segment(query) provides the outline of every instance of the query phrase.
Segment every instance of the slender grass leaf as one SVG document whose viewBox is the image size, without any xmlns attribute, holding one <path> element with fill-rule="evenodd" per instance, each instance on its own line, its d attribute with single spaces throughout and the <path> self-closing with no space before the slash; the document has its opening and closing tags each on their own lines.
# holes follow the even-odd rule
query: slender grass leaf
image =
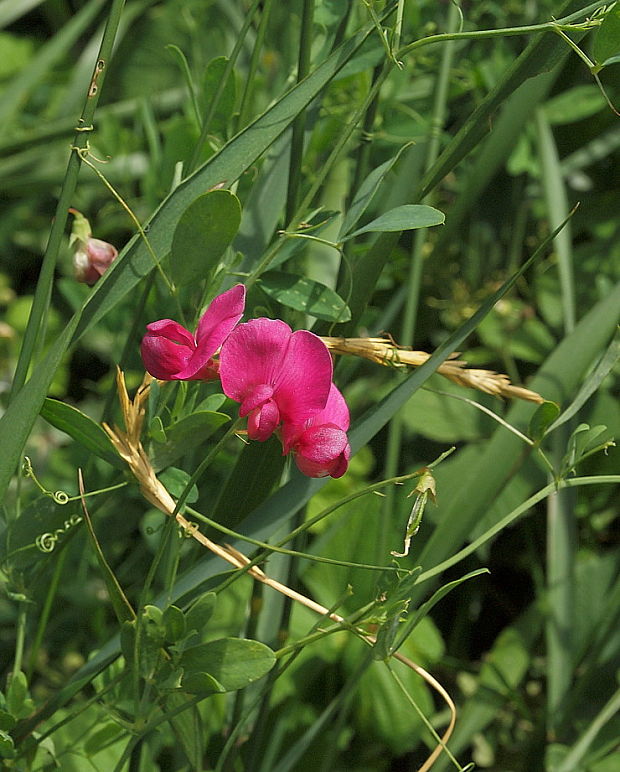
<svg viewBox="0 0 620 772">
<path fill-rule="evenodd" d="M 259 281 L 259 286 L 267 295 L 283 305 L 308 314 L 320 319 L 333 322 L 350 320 L 350 312 L 344 300 L 333 290 L 321 283 L 301 276 L 277 271 L 269 271 L 262 274 Z"/>
<path fill-rule="evenodd" d="M 281 478 L 285 462 L 279 441 L 274 436 L 264 443 L 252 442 L 244 446 L 230 475 L 221 489 L 213 511 L 213 519 L 233 529 L 247 515 L 267 498 Z"/>
<path fill-rule="evenodd" d="M 481 140 L 488 133 L 492 115 L 519 86 L 530 78 L 552 69 L 566 55 L 566 43 L 558 36 L 548 32 L 535 36 L 522 53 L 468 119 L 425 176 L 417 199 L 424 198 Z M 566 13 L 576 15 L 584 6 L 577 0 L 569 0 L 558 10 L 556 18 L 564 17 Z M 577 43 L 584 33 L 578 33 L 572 37 Z"/>
<path fill-rule="evenodd" d="M 620 334 L 617 333 L 604 355 L 582 386 L 572 403 L 551 425 L 548 430 L 550 432 L 572 418 L 598 389 L 600 385 L 620 359 Z"/>
<path fill-rule="evenodd" d="M 440 500 L 436 513 L 438 524 L 416 561 L 429 568 L 439 563 L 462 545 L 474 528 L 481 514 L 487 510 L 507 481 L 517 471 L 513 459 L 523 457 L 522 440 L 500 426 L 487 444 L 477 463 L 472 464 L 466 479 L 461 481 L 458 487 Z M 549 400 L 561 402 L 569 398 L 614 330 L 620 313 L 620 283 L 608 296 L 597 303 L 547 359 L 529 386 Z M 513 406 L 506 417 L 507 422 L 514 426 L 526 426 L 532 411 L 532 404 L 518 403 Z"/>
<path fill-rule="evenodd" d="M 404 643 L 413 630 L 438 602 L 453 590 L 465 582 L 478 576 L 489 573 L 488 569 L 483 568 L 472 571 L 460 578 L 444 585 L 440 588 L 426 601 L 407 618 L 399 630 L 395 642 L 388 648 L 388 656 L 399 649 Z"/>
<path fill-rule="evenodd" d="M 403 152 L 412 145 L 406 144 L 399 150 L 397 154 L 372 171 L 366 178 L 354 195 L 353 199 L 350 206 L 343 219 L 338 238 L 340 240 L 352 230 L 371 202 L 379 187 L 389 172 L 400 157 Z"/>
<path fill-rule="evenodd" d="M 39 5 L 46 0 L 3 0 L 0 3 L 0 28 L 4 28 Z"/>
<path fill-rule="evenodd" d="M 43 45 L 35 57 L 4 90 L 0 100 L 0 118 L 5 132 L 32 88 L 42 79 L 48 75 L 55 62 L 67 53 L 93 21 L 105 3 L 105 0 L 91 0 L 83 8 L 72 17 L 70 21 L 59 30 L 50 41 Z"/>
<path fill-rule="evenodd" d="M 183 680 L 183 687 L 186 688 L 186 677 L 191 674 L 208 674 L 220 684 L 225 691 L 233 691 L 243 688 L 267 674 L 275 664 L 275 655 L 269 647 L 257 641 L 237 638 L 223 638 L 188 648 L 182 654 L 180 662 L 186 674 Z"/>
<path fill-rule="evenodd" d="M 67 434 L 88 450 L 122 471 L 126 471 L 126 464 L 117 454 L 109 438 L 101 426 L 88 416 L 76 408 L 57 400 L 47 398 L 44 403 L 40 415 L 51 425 Z"/>
<path fill-rule="evenodd" d="M 389 211 L 357 230 L 345 236 L 344 241 L 348 240 L 366 232 L 387 232 L 402 231 L 430 227 L 444 223 L 445 215 L 435 208 L 425 205 L 403 205 Z"/>
</svg>

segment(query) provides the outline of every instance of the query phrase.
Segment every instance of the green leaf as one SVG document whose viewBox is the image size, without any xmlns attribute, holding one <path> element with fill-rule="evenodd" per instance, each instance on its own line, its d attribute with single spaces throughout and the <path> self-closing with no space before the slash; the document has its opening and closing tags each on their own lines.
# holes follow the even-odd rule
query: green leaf
<svg viewBox="0 0 620 772">
<path fill-rule="evenodd" d="M 595 62 L 601 66 L 611 63 L 609 60 L 614 59 L 620 54 L 620 6 L 615 3 L 607 12 L 600 26 L 597 30 L 595 35 L 593 47 L 593 54 Z"/>
<path fill-rule="evenodd" d="M 567 451 L 562 461 L 562 476 L 568 474 L 579 462 L 588 451 L 601 444 L 601 436 L 607 433 L 607 426 L 601 425 L 591 427 L 587 424 L 583 423 L 576 427 L 569 438 Z"/>
<path fill-rule="evenodd" d="M 236 98 L 235 80 L 233 71 L 227 81 L 219 97 L 217 106 L 209 122 L 209 132 L 215 134 L 220 134 L 224 132 L 229 122 L 234 110 Z M 213 101 L 218 91 L 229 61 L 227 57 L 221 56 L 211 60 L 206 67 L 203 80 L 204 110 L 203 115 L 207 116 L 211 111 Z"/>
<path fill-rule="evenodd" d="M 180 218 L 174 232 L 171 248 L 170 267 L 173 280 L 178 285 L 186 285 L 197 281 L 208 280 L 217 266 L 220 258 L 237 233 L 241 219 L 241 208 L 238 198 L 228 190 L 215 190 L 202 195 L 192 202 Z"/>
<path fill-rule="evenodd" d="M 51 425 L 67 434 L 88 450 L 117 468 L 124 471 L 126 469 L 126 465 L 116 452 L 108 436 L 99 424 L 79 410 L 63 402 L 48 397 L 44 402 L 40 415 Z"/>
<path fill-rule="evenodd" d="M 557 403 L 550 401 L 545 401 L 538 406 L 530 421 L 528 431 L 528 435 L 536 444 L 540 444 L 550 425 L 556 420 L 560 413 L 560 408 Z"/>
<path fill-rule="evenodd" d="M 12 714 L 5 710 L 0 709 L 0 730 L 5 731 L 10 731 L 14 727 L 16 722 L 16 718 Z"/>
<path fill-rule="evenodd" d="M 171 495 L 175 498 L 179 498 L 182 494 L 186 486 L 190 479 L 190 475 L 183 470 L 174 467 L 170 467 L 160 474 L 159 478 Z M 198 488 L 194 483 L 186 499 L 186 503 L 192 503 L 198 500 Z"/>
<path fill-rule="evenodd" d="M 163 613 L 162 622 L 164 629 L 164 637 L 167 642 L 173 643 L 179 640 L 185 635 L 186 629 L 186 622 L 184 612 L 176 606 L 172 605 L 166 608 Z"/>
<path fill-rule="evenodd" d="M 181 683 L 182 690 L 188 693 L 206 696 L 213 694 L 229 691 L 212 676 L 205 672 L 190 672 L 183 676 Z"/>
<path fill-rule="evenodd" d="M 366 178 L 354 196 L 350 206 L 343 219 L 338 238 L 340 241 L 353 228 L 369 205 L 382 182 L 386 176 L 400 157 L 403 151 L 409 148 L 411 144 L 407 144 L 402 146 L 397 154 L 372 171 Z"/>
<path fill-rule="evenodd" d="M 156 470 L 164 468 L 175 462 L 179 458 L 203 443 L 224 424 L 231 419 L 225 413 L 201 411 L 189 415 L 165 429 L 165 441 L 154 440 L 151 445 L 152 458 L 153 464 Z"/>
<path fill-rule="evenodd" d="M 15 754 L 15 750 L 13 738 L 3 730 L 0 730 L 0 758 L 13 758 Z"/>
<path fill-rule="evenodd" d="M 185 649 L 179 662 L 186 672 L 183 682 L 183 688 L 187 688 L 186 681 L 188 674 L 210 675 L 226 691 L 234 691 L 240 689 L 261 678 L 274 666 L 276 659 L 274 653 L 268 646 L 253 640 L 233 638 L 224 638 Z"/>
<path fill-rule="evenodd" d="M 350 312 L 347 305 L 338 294 L 328 287 L 316 281 L 292 274 L 276 271 L 269 271 L 261 275 L 259 286 L 267 295 L 283 305 L 308 314 L 320 319 L 332 322 L 341 322 L 350 320 Z"/>
<path fill-rule="evenodd" d="M 445 220 L 445 215 L 435 208 L 425 205 L 413 205 L 409 204 L 397 207 L 387 212 L 356 231 L 347 235 L 342 241 L 346 241 L 366 232 L 393 232 L 430 227 L 443 224 Z"/>
<path fill-rule="evenodd" d="M 201 596 L 190 606 L 185 615 L 186 629 L 190 631 L 194 630 L 201 634 L 212 616 L 217 602 L 217 595 L 211 591 Z"/>
<path fill-rule="evenodd" d="M 28 689 L 28 682 L 25 674 L 21 671 L 17 671 L 12 674 L 6 695 L 6 706 L 10 714 L 16 718 L 23 718 L 31 712 L 33 708 L 33 701 L 30 699 Z"/>
</svg>

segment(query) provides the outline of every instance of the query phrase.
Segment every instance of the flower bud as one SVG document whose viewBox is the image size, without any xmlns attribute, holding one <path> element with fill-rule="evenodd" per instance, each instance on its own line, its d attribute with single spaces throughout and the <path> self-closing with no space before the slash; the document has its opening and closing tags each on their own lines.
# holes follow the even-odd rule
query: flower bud
<svg viewBox="0 0 620 772">
<path fill-rule="evenodd" d="M 112 244 L 92 237 L 90 225 L 88 221 L 81 213 L 74 209 L 69 209 L 75 218 L 69 242 L 74 251 L 73 256 L 74 271 L 76 280 L 92 286 L 105 272 L 117 256 L 119 252 Z"/>
</svg>

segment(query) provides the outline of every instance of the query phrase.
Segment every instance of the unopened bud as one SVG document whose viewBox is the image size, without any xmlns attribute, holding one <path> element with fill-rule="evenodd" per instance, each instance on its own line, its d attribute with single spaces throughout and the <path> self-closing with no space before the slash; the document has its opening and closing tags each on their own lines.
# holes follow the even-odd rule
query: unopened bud
<svg viewBox="0 0 620 772">
<path fill-rule="evenodd" d="M 81 213 L 74 209 L 69 209 L 74 217 L 74 221 L 69 243 L 74 248 L 73 261 L 76 280 L 92 285 L 103 275 L 117 256 L 119 252 L 112 244 L 92 237 L 90 225 L 88 221 Z"/>
</svg>

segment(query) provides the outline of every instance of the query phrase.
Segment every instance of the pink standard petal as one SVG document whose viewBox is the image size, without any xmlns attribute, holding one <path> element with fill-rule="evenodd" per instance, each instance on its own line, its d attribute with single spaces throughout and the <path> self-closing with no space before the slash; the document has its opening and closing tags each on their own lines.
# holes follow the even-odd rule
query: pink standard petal
<svg viewBox="0 0 620 772">
<path fill-rule="evenodd" d="M 282 321 L 263 318 L 258 318 L 237 326 L 230 334 L 222 346 L 220 357 L 220 375 L 223 391 L 229 398 L 241 403 L 254 387 L 265 385 L 273 385 L 282 369 L 284 359 L 292 333 L 290 327 Z"/>
<path fill-rule="evenodd" d="M 304 329 L 292 334 L 289 345 L 275 384 L 277 401 L 284 420 L 294 423 L 301 423 L 322 410 L 325 406 L 329 395 L 333 368 L 331 356 L 325 344 L 314 334 Z"/>
</svg>

